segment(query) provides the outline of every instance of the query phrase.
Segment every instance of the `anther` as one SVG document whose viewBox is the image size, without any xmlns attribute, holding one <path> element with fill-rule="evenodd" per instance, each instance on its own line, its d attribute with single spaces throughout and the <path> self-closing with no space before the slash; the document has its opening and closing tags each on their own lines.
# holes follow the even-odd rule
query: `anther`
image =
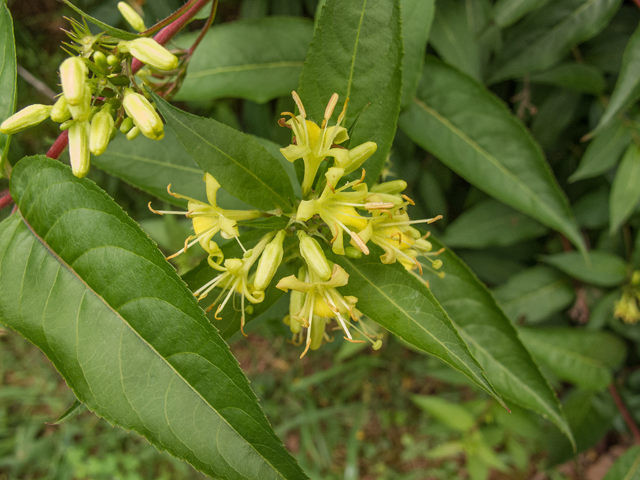
<svg viewBox="0 0 640 480">
<path fill-rule="evenodd" d="M 304 118 L 306 118 L 306 112 L 299 96 L 296 91 L 292 91 L 292 96 L 300 112 L 300 115 Z"/>
<path fill-rule="evenodd" d="M 406 195 L 404 194 L 400 195 L 411 205 L 415 205 L 415 202 L 410 198 Z"/>
<path fill-rule="evenodd" d="M 337 93 L 334 93 L 331 97 L 327 106 L 325 110 L 324 117 L 325 120 L 329 120 L 333 114 L 335 108 L 337 104 L 339 97 Z"/>
</svg>

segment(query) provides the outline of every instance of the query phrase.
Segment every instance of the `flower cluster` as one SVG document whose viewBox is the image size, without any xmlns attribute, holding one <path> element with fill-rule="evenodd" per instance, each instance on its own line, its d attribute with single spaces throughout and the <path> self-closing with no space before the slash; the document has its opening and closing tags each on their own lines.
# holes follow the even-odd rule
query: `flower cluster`
<svg viewBox="0 0 640 480">
<path fill-rule="evenodd" d="M 640 310 L 638 307 L 638 302 L 640 302 L 640 271 L 634 271 L 630 283 L 624 287 L 622 297 L 615 302 L 614 312 L 614 316 L 622 320 L 628 324 L 636 324 L 640 319 Z"/>
<path fill-rule="evenodd" d="M 62 92 L 53 106 L 41 105 L 31 105 L 13 115 L 1 124 L 0 131 L 5 134 L 14 134 L 36 125 L 49 118 L 60 125 L 60 130 L 68 130 L 70 160 L 73 172 L 78 178 L 88 174 L 91 154 L 98 156 L 104 153 L 108 145 L 115 137 L 118 129 L 130 140 L 141 134 L 153 140 L 161 140 L 164 136 L 162 120 L 151 103 L 136 84 L 132 64 L 134 58 L 151 68 L 167 72 L 175 71 L 179 64 L 179 58 L 150 38 L 141 37 L 128 41 L 122 41 L 102 33 L 93 35 L 85 24 L 72 20 L 72 31 L 67 32 L 71 40 L 67 46 L 74 53 L 60 64 L 60 76 Z M 121 1 L 118 7 L 125 18 L 137 30 L 144 30 L 144 20 L 127 4 Z"/>
<path fill-rule="evenodd" d="M 365 182 L 364 168 L 360 178 L 350 180 L 345 177 L 359 168 L 377 149 L 376 143 L 368 142 L 351 149 L 340 147 L 350 138 L 347 130 L 341 126 L 346 114 L 347 100 L 335 126 L 328 126 L 338 101 L 337 93 L 331 97 L 320 126 L 309 120 L 299 96 L 292 92 L 300 114 L 285 112 L 291 118 L 279 120 L 280 125 L 292 129 L 294 136 L 292 144 L 280 150 L 286 159 L 293 162 L 301 158 L 305 167 L 301 198 L 294 213 L 286 215 L 279 211 L 265 212 L 254 210 L 226 210 L 217 205 L 216 195 L 220 185 L 209 172 L 205 176 L 208 204 L 170 191 L 175 197 L 188 200 L 187 211 L 160 211 L 149 208 L 157 214 L 180 214 L 192 219 L 194 234 L 186 239 L 184 247 L 169 259 L 199 243 L 208 254 L 208 264 L 217 273 L 195 291 L 196 298 L 203 300 L 216 290 L 215 300 L 207 307 L 207 311 L 215 310 L 215 318 L 219 319 L 227 305 L 234 305 L 236 296 L 240 296 L 241 328 L 243 333 L 247 315 L 254 311 L 250 304 L 262 302 L 282 263 L 296 266 L 297 274 L 277 279 L 276 288 L 290 293 L 289 313 L 284 320 L 294 335 L 293 343 L 306 345 L 302 355 L 321 346 L 324 341 L 332 341 L 326 329 L 333 322 L 347 341 L 358 343 L 371 342 L 374 349 L 381 348 L 382 340 L 362 320 L 362 314 L 356 307 L 359 298 L 341 293 L 340 288 L 348 284 L 349 274 L 338 264 L 328 260 L 324 250 L 331 249 L 335 255 L 357 258 L 371 254 L 370 245 L 382 248 L 381 262 L 387 264 L 399 262 L 418 277 L 426 267 L 441 277 L 442 262 L 432 250 L 432 244 L 412 225 L 433 222 L 442 217 L 411 221 L 406 208 L 414 202 L 401 192 L 408 186 L 401 180 L 382 183 L 369 188 Z M 250 220 L 284 214 L 289 217 L 286 228 L 267 233 L 251 248 L 246 249 L 239 239 L 238 222 Z M 221 247 L 213 239 L 218 234 L 224 239 L 238 241 L 244 253 L 241 258 L 226 258 Z M 319 168 L 328 157 L 334 160 L 323 175 L 318 175 Z"/>
</svg>

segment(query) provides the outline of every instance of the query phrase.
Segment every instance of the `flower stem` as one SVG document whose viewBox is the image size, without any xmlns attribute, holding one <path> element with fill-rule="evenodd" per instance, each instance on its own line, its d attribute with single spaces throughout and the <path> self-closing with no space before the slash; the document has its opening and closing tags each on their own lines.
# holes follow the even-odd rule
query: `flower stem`
<svg viewBox="0 0 640 480">
<path fill-rule="evenodd" d="M 640 444 L 640 430 L 636 424 L 631 414 L 627 408 L 624 402 L 615 386 L 612 382 L 608 387 L 610 393 L 627 426 L 632 434 L 634 439 L 634 444 Z"/>
</svg>

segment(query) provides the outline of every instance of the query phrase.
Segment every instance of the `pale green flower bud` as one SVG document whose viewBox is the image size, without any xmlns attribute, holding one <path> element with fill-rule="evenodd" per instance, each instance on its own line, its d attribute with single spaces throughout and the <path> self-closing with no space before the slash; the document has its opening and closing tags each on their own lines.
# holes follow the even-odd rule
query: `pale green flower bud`
<svg viewBox="0 0 640 480">
<path fill-rule="evenodd" d="M 315 351 L 320 348 L 324 336 L 326 324 L 326 318 L 314 315 L 311 322 L 311 326 L 310 341 L 311 339 L 310 349 Z"/>
<path fill-rule="evenodd" d="M 97 113 L 93 118 L 91 123 L 90 144 L 90 150 L 93 155 L 99 156 L 104 153 L 110 141 L 112 132 L 114 127 L 114 119 L 108 111 L 103 110 Z"/>
<path fill-rule="evenodd" d="M 403 180 L 396 180 L 377 184 L 370 188 L 370 192 L 373 192 L 393 195 L 398 194 L 405 190 L 407 187 L 407 183 Z"/>
<path fill-rule="evenodd" d="M 301 331 L 302 325 L 294 316 L 296 314 L 303 308 L 305 301 L 306 295 L 307 294 L 299 291 L 292 290 L 290 296 L 290 303 L 289 308 L 290 316 L 290 328 L 292 333 L 297 333 Z"/>
<path fill-rule="evenodd" d="M 300 243 L 300 252 L 309 267 L 320 277 L 322 281 L 328 281 L 331 277 L 332 269 L 319 243 L 314 239 L 310 237 L 303 231 L 299 230 L 297 233 Z"/>
<path fill-rule="evenodd" d="M 122 59 L 118 56 L 111 54 L 107 56 L 107 64 L 112 67 L 116 67 L 117 66 L 121 63 Z"/>
<path fill-rule="evenodd" d="M 258 290 L 264 291 L 269 285 L 282 261 L 284 251 L 283 246 L 286 231 L 282 230 L 277 233 L 275 238 L 266 246 L 259 261 L 253 285 Z"/>
<path fill-rule="evenodd" d="M 89 142 L 90 127 L 89 123 L 85 121 L 76 121 L 69 129 L 69 151 L 71 167 L 74 175 L 79 178 L 83 177 L 88 173 L 90 165 L 90 140 Z"/>
<path fill-rule="evenodd" d="M 81 59 L 77 57 L 69 57 L 60 65 L 60 75 L 63 92 L 70 106 L 75 106 L 80 105 L 85 99 L 86 82 L 88 71 L 87 67 Z"/>
<path fill-rule="evenodd" d="M 347 246 L 345 249 L 345 254 L 348 258 L 357 259 L 361 258 L 363 254 L 360 250 L 352 246 Z"/>
<path fill-rule="evenodd" d="M 121 14 L 125 19 L 132 27 L 135 31 L 141 32 L 145 31 L 146 27 L 142 18 L 130 5 L 125 2 L 119 2 L 117 7 Z"/>
<path fill-rule="evenodd" d="M 106 72 L 107 71 L 109 66 L 107 60 L 107 56 L 103 53 L 101 51 L 97 51 L 93 53 L 93 59 L 97 67 L 104 72 Z"/>
<path fill-rule="evenodd" d="M 128 140 L 133 140 L 138 137 L 141 132 L 138 126 L 134 126 L 127 134 L 126 136 Z"/>
<path fill-rule="evenodd" d="M 348 174 L 354 171 L 358 168 L 372 155 L 376 152 L 377 148 L 377 143 L 369 141 L 362 144 L 350 150 L 349 151 L 349 161 L 347 165 L 337 165 L 340 167 L 345 169 L 345 174 Z"/>
<path fill-rule="evenodd" d="M 0 132 L 9 135 L 17 133 L 27 129 L 33 126 L 37 125 L 50 116 L 51 111 L 53 107 L 49 106 L 36 104 L 37 105 L 31 105 L 19 111 L 4 121 L 0 126 Z"/>
<path fill-rule="evenodd" d="M 164 136 L 164 130 L 162 120 L 148 100 L 143 96 L 134 92 L 131 88 L 127 88 L 124 95 L 123 106 L 128 116 L 132 118 L 135 124 L 146 137 L 155 140 L 161 140 Z"/>
<path fill-rule="evenodd" d="M 80 121 L 85 121 L 89 120 L 92 112 L 91 103 L 92 97 L 90 89 L 86 88 L 84 93 L 84 97 L 83 101 L 73 106 L 69 101 L 69 110 L 73 119 Z"/>
<path fill-rule="evenodd" d="M 126 117 L 128 118 L 125 118 L 120 127 L 120 131 L 124 134 L 127 134 L 134 127 L 134 123 L 132 118 L 130 117 Z"/>
<path fill-rule="evenodd" d="M 178 67 L 179 62 L 178 58 L 154 40 L 150 38 L 145 37 L 126 42 L 122 42 L 118 45 L 118 49 L 126 53 L 128 52 L 143 63 L 151 66 L 160 70 L 172 70 Z"/>
<path fill-rule="evenodd" d="M 71 115 L 66 97 L 63 95 L 58 98 L 55 104 L 54 104 L 50 114 L 52 120 L 57 123 L 62 123 L 70 119 Z"/>
<path fill-rule="evenodd" d="M 69 129 L 76 121 L 72 119 L 71 119 L 62 123 L 59 128 L 60 128 L 61 131 L 65 131 Z"/>
</svg>

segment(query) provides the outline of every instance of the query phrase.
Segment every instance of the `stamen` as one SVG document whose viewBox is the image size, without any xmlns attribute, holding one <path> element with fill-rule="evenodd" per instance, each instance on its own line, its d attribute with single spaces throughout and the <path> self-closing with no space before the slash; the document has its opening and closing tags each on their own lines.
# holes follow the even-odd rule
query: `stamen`
<svg viewBox="0 0 640 480">
<path fill-rule="evenodd" d="M 335 108 L 337 104 L 339 97 L 337 93 L 334 93 L 331 97 L 327 106 L 325 110 L 324 117 L 325 120 L 330 120 L 333 114 Z"/>
<path fill-rule="evenodd" d="M 365 255 L 369 255 L 370 251 L 362 239 L 355 233 L 348 229 L 343 223 L 336 219 L 335 220 L 350 236 L 359 248 Z"/>
<path fill-rule="evenodd" d="M 234 236 L 234 238 L 235 238 L 245 254 L 247 251 L 239 239 L 238 236 Z"/>
<path fill-rule="evenodd" d="M 306 112 L 299 96 L 296 91 L 292 91 L 292 96 L 300 112 L 300 115 L 304 118 L 306 118 Z"/>
<path fill-rule="evenodd" d="M 242 295 L 241 300 L 241 332 L 243 336 L 247 337 L 248 335 L 244 332 L 245 318 L 245 299 L 244 295 Z"/>
<path fill-rule="evenodd" d="M 353 185 L 354 186 L 361 184 L 363 182 L 364 182 L 366 174 L 366 171 L 363 167 L 362 172 L 362 174 L 360 179 L 354 182 Z"/>
<path fill-rule="evenodd" d="M 284 127 L 291 129 L 293 128 L 292 126 L 286 123 L 286 119 L 284 118 L 280 118 L 278 121 L 279 126 Z"/>
<path fill-rule="evenodd" d="M 339 126 L 345 117 L 346 115 L 347 107 L 349 102 L 349 98 L 347 98 L 344 103 L 342 112 L 341 113 L 338 118 L 336 126 Z"/>
<path fill-rule="evenodd" d="M 410 198 L 406 195 L 402 194 L 401 196 L 408 202 L 412 205 L 415 205 L 415 202 Z"/>
<path fill-rule="evenodd" d="M 358 344 L 362 344 L 367 342 L 363 340 L 355 340 L 350 338 L 344 337 L 343 338 L 351 343 Z"/>
<path fill-rule="evenodd" d="M 156 210 L 151 207 L 151 200 L 148 205 L 148 207 L 151 212 L 155 214 L 162 215 L 166 214 L 183 215 L 188 215 L 193 212 L 191 211 L 184 212 L 182 211 L 174 211 Z"/>
<path fill-rule="evenodd" d="M 368 202 L 364 204 L 364 208 L 367 210 L 379 210 L 393 208 L 394 204 L 390 202 Z"/>
<path fill-rule="evenodd" d="M 211 280 L 194 292 L 194 296 L 199 296 L 201 292 L 205 290 L 210 291 L 209 287 L 211 286 L 215 287 L 221 280 L 223 276 L 227 275 L 227 272 L 220 274 Z"/>
<path fill-rule="evenodd" d="M 240 279 L 237 279 L 233 284 L 230 289 L 229 292 L 226 297 L 222 304 L 218 307 L 214 316 L 215 319 L 219 320 L 223 319 L 218 317 L 219 314 L 224 308 L 233 294 L 234 294 Z"/>
<path fill-rule="evenodd" d="M 415 224 L 424 223 L 430 224 L 435 222 L 443 218 L 442 214 L 435 217 L 428 219 L 413 220 L 401 222 L 385 222 L 384 226 L 398 226 Z M 427 235 L 422 238 L 427 238 L 430 234 L 429 232 Z"/>
</svg>

